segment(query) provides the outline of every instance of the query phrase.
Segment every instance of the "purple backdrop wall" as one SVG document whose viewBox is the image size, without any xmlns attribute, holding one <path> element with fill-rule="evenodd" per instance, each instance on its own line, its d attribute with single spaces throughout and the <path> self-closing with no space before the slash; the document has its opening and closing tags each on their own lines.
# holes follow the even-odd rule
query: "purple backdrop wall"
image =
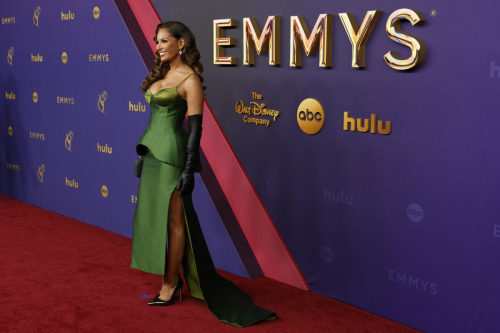
<svg viewBox="0 0 500 333">
<path fill-rule="evenodd" d="M 500 179 L 498 171 L 500 134 L 496 129 L 499 121 L 500 49 L 496 41 L 498 2 L 483 0 L 462 4 L 452 1 L 344 1 L 332 3 L 317 0 L 268 3 L 260 0 L 236 4 L 225 0 L 207 2 L 194 0 L 173 5 L 160 1 L 152 1 L 163 20 L 177 20 L 186 23 L 195 33 L 205 69 L 208 101 L 312 290 L 428 332 L 491 332 L 499 330 L 500 222 L 497 216 Z M 147 72 L 111 0 L 92 4 L 40 3 L 3 6 L 2 18 L 15 17 L 15 23 L 1 24 L 0 50 L 6 55 L 14 45 L 13 66 L 0 60 L 0 87 L 2 95 L 0 192 L 130 237 L 134 205 L 130 200 L 137 190 L 137 181 L 131 175 L 135 144 L 147 123 L 148 112 L 129 112 L 129 104 L 146 105 L 138 86 Z M 333 13 L 333 66 L 328 69 L 318 67 L 318 57 L 304 57 L 302 69 L 288 67 L 290 15 L 303 15 L 311 28 L 320 13 Z M 404 23 L 403 30 L 423 39 L 429 51 L 424 65 L 410 72 L 397 72 L 385 64 L 382 55 L 395 49 L 404 57 L 409 55 L 408 49 L 391 41 L 385 33 L 385 23 L 390 13 L 403 7 L 421 11 L 428 21 L 419 27 Z M 242 66 L 242 18 L 255 17 L 261 28 L 270 14 L 282 16 L 282 66 L 268 66 L 268 55 L 256 56 L 255 66 Z M 244 271 L 203 186 L 198 186 L 195 201 L 217 266 L 244 275 Z M 351 69 L 351 47 L 337 13 L 351 12 L 360 24 L 367 10 L 383 11 L 367 46 L 365 70 Z M 238 38 L 236 46 L 225 50 L 227 55 L 238 57 L 238 65 L 230 67 L 212 65 L 212 29 L 213 19 L 238 18 L 238 27 L 225 30 L 226 36 Z M 247 124 L 235 110 L 236 101 L 252 102 L 251 91 L 263 94 L 266 105 L 282 113 L 270 127 Z M 313 137 L 300 131 L 295 114 L 303 99 L 316 98 L 325 108 L 325 127 Z M 382 120 L 392 121 L 392 133 L 388 135 L 343 131 L 343 114 L 347 110 L 353 118 L 369 118 L 372 113 Z M 32 16 L 37 5 L 42 7 L 43 26 L 34 27 Z M 108 54 L 109 62 L 89 62 L 88 54 Z M 105 116 L 96 107 L 101 92 L 106 91 Z M 67 132 L 74 131 L 71 153 L 63 146 Z M 114 148 L 112 154 L 96 152 L 97 143 Z M 74 98 L 75 104 L 56 103 L 56 96 Z M 37 169 L 45 163 L 43 185 L 37 178 Z M 74 22 L 61 19 L 61 13 L 76 13 Z M 103 16 L 96 20 L 92 16 L 92 7 L 98 6 Z M 65 185 L 65 179 L 78 181 L 78 190 Z M 30 55 L 44 55 L 41 63 L 30 61 Z M 101 185 L 108 185 L 109 196 L 101 196 Z M 30 132 L 44 134 L 44 140 L 29 137 Z M 61 52 L 68 52 L 68 63 L 61 63 Z M 34 90 L 39 95 L 37 104 L 31 99 Z"/>
<path fill-rule="evenodd" d="M 2 167 L 0 173 L 0 193 L 129 237 L 132 235 L 132 222 L 139 179 L 133 176 L 133 165 L 135 158 L 135 145 L 142 134 L 149 119 L 149 108 L 139 87 L 148 72 L 113 1 L 102 0 L 91 3 L 77 2 L 69 4 L 65 1 L 9 3 L 2 6 L 2 24 L 0 28 L 0 48 L 5 56 L 0 63 L 0 89 L 2 96 L 0 115 L 0 159 Z M 216 267 L 247 277 L 247 273 L 201 180 L 198 176 L 193 198 L 195 206 L 203 215 L 201 221 Z M 71 131 L 73 138 L 69 147 L 65 140 Z M 38 27 L 33 15 L 39 6 Z M 14 50 L 10 64 L 7 58 L 10 49 Z M 63 51 L 67 56 L 67 63 L 62 62 Z M 38 173 L 43 164 L 43 179 Z M 98 105 L 100 100 L 104 100 L 103 107 Z"/>
<path fill-rule="evenodd" d="M 183 21 L 195 32 L 203 58 L 208 87 L 207 99 L 313 291 L 332 297 L 425 331 L 442 332 L 497 331 L 500 323 L 494 314 L 499 312 L 500 236 L 497 210 L 500 193 L 498 168 L 500 135 L 496 128 L 499 120 L 500 48 L 496 40 L 496 14 L 500 5 L 492 0 L 460 3 L 453 1 L 338 1 L 234 2 L 220 0 L 214 2 L 192 1 L 170 6 L 161 1 L 153 1 L 162 19 Z M 304 57 L 302 69 L 288 66 L 290 16 L 303 15 L 311 30 L 320 13 L 333 13 L 333 66 L 328 69 L 318 67 L 318 57 Z M 385 24 L 390 14 L 400 8 L 415 8 L 427 18 L 421 27 L 403 23 L 401 29 L 425 41 L 428 51 L 427 60 L 417 70 L 400 73 L 384 63 L 383 55 L 394 49 L 406 59 L 410 49 L 392 42 L 386 35 Z M 268 55 L 256 55 L 255 66 L 243 66 L 243 17 L 255 17 L 261 29 L 269 15 L 281 15 L 282 47 L 281 67 L 268 66 Z M 383 11 L 366 48 L 366 69 L 351 69 L 351 46 L 337 13 L 351 12 L 360 24 L 367 10 Z M 235 47 L 225 49 L 226 55 L 239 57 L 235 67 L 212 65 L 213 19 L 237 18 L 237 28 L 225 30 L 225 36 L 238 39 Z M 247 105 L 252 99 L 251 92 L 261 93 L 268 107 L 282 111 L 277 121 L 269 127 L 246 124 L 235 110 L 236 101 L 243 100 Z M 306 98 L 316 98 L 325 108 L 325 125 L 318 134 L 311 137 L 300 130 L 296 118 L 297 107 Z M 369 118 L 372 113 L 382 120 L 392 121 L 393 129 L 390 135 L 343 131 L 343 114 L 346 110 L 354 118 Z"/>
</svg>

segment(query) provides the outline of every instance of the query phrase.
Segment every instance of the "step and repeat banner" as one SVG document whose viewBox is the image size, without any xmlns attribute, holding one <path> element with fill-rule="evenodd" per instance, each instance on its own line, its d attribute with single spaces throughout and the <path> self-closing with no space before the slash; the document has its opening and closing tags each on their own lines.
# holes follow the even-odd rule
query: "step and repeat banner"
<svg viewBox="0 0 500 333">
<path fill-rule="evenodd" d="M 496 19 L 500 4 L 492 0 L 480 0 L 464 4 L 449 0 L 361 1 L 267 1 L 231 2 L 227 0 L 171 2 L 151 0 L 163 21 L 183 21 L 195 34 L 205 70 L 206 99 L 312 291 L 333 298 L 427 332 L 497 332 L 500 309 L 500 221 L 497 215 L 500 192 L 500 131 L 500 48 L 496 42 L 498 26 Z M 0 35 L 0 91 L 0 183 L 1 193 L 130 237 L 138 183 L 132 174 L 136 143 L 148 121 L 149 107 L 138 89 L 147 72 L 112 0 L 91 3 L 45 2 L 2 5 Z M 245 276 L 245 272 L 199 178 L 194 200 L 216 266 Z"/>
<path fill-rule="evenodd" d="M 132 237 L 133 219 L 139 181 L 132 173 L 136 157 L 135 146 L 149 122 L 149 106 L 139 88 L 148 72 L 115 4 L 112 0 L 70 2 L 62 1 L 35 1 L 11 2 L 1 5 L 0 52 L 4 54 L 0 63 L 0 193 L 76 219 L 128 237 Z M 199 176 L 193 198 L 195 206 L 203 216 L 200 220 L 215 263 L 217 267 L 247 277 L 247 273 Z"/>
<path fill-rule="evenodd" d="M 228 0 L 175 2 L 152 0 L 162 20 L 181 20 L 193 30 L 201 52 L 207 80 L 207 100 L 312 290 L 419 329 L 430 332 L 491 332 L 499 329 L 500 297 L 500 222 L 497 211 L 500 194 L 500 133 L 497 129 L 500 118 L 500 48 L 497 41 L 499 3 L 491 0 L 459 2 L 450 0 L 360 1 L 256 1 L 234 2 Z"/>
</svg>

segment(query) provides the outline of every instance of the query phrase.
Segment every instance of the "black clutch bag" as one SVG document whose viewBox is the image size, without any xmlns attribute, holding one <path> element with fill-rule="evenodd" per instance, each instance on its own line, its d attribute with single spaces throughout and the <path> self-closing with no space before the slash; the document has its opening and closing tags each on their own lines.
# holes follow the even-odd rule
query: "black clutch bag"
<svg viewBox="0 0 500 333">
<path fill-rule="evenodd" d="M 144 157 L 141 157 L 137 159 L 134 164 L 134 174 L 136 177 L 140 177 L 141 176 L 142 168 L 144 160 Z"/>
</svg>

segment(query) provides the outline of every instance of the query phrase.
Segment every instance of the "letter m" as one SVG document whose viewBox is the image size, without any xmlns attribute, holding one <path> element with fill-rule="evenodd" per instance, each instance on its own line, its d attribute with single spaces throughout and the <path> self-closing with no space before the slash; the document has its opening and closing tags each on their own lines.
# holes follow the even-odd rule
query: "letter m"
<svg viewBox="0 0 500 333">
<path fill-rule="evenodd" d="M 280 63 L 281 52 L 280 47 L 280 32 L 281 20 L 280 16 L 269 16 L 263 29 L 262 34 L 257 23 L 254 18 L 243 18 L 243 36 L 244 40 L 243 63 L 245 65 L 254 65 L 254 52 L 257 51 L 258 55 L 265 54 L 267 47 L 269 50 L 269 65 L 279 65 Z"/>
<path fill-rule="evenodd" d="M 332 28 L 333 14 L 320 14 L 312 32 L 310 33 L 306 23 L 302 16 L 291 16 L 290 35 L 290 67 L 300 67 L 302 64 L 302 53 L 300 45 L 302 46 L 307 56 L 311 56 L 314 55 L 319 44 L 320 49 L 319 62 L 319 67 L 331 67 L 332 61 Z"/>
<path fill-rule="evenodd" d="M 412 286 L 416 286 L 414 287 L 418 288 L 418 278 L 413 279 L 410 275 L 409 277 L 409 285 L 410 287 Z"/>
</svg>

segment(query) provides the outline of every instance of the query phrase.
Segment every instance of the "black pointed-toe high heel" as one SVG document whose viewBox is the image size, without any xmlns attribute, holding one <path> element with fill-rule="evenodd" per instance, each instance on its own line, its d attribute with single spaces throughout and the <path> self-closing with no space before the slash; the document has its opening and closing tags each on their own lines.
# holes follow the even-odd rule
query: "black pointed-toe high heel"
<svg viewBox="0 0 500 333">
<path fill-rule="evenodd" d="M 153 306 L 168 306 L 174 304 L 175 300 L 175 296 L 177 292 L 178 291 L 179 291 L 179 295 L 180 303 L 182 300 L 182 293 L 183 281 L 181 277 L 179 276 L 178 280 L 171 298 L 168 300 L 162 300 L 159 298 L 160 294 L 157 295 L 153 300 L 148 303 L 148 305 Z"/>
</svg>

